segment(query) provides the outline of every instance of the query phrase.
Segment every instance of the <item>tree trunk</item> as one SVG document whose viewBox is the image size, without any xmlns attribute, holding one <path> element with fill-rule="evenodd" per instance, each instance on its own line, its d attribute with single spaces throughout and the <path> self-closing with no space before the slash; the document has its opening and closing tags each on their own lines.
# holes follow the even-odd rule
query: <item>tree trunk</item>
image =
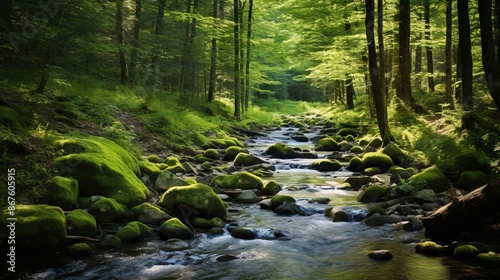
<svg viewBox="0 0 500 280">
<path fill-rule="evenodd" d="M 244 107 L 245 111 L 247 111 L 249 107 L 250 95 L 251 91 L 250 90 L 250 71 L 251 57 L 250 59 L 251 51 L 251 47 L 252 27 L 252 23 L 253 17 L 252 19 L 253 7 L 253 0 L 249 0 L 249 6 L 247 24 L 247 39 L 246 54 L 245 77 L 245 98 Z"/>
<path fill-rule="evenodd" d="M 117 0 L 116 15 L 115 14 L 116 23 L 117 41 L 119 50 L 118 52 L 121 71 L 121 84 L 123 85 L 128 82 L 128 70 L 125 56 L 124 45 L 124 39 L 123 16 L 123 0 Z"/>
<path fill-rule="evenodd" d="M 350 73 L 346 73 L 346 82 L 345 80 L 346 86 L 346 103 L 347 109 L 354 109 L 354 90 L 353 81 L 352 77 Z M 345 28 L 344 28 L 347 34 L 351 34 L 351 24 L 348 20 L 345 24 Z M 347 18 L 347 15 L 343 17 Z"/>
<path fill-rule="evenodd" d="M 156 35 L 160 35 L 164 32 L 163 31 L 164 22 L 163 22 L 165 6 L 166 4 L 166 0 L 158 0 L 157 3 L 158 4 L 157 15 L 155 26 L 154 34 Z M 157 66 L 159 58 L 159 56 L 158 51 L 156 47 L 153 47 L 151 59 L 151 73 L 147 75 L 146 84 L 149 86 L 154 86 L 155 82 L 155 76 L 157 72 Z"/>
<path fill-rule="evenodd" d="M 414 70 L 415 76 L 415 85 L 417 86 L 417 90 L 421 88 L 421 83 L 422 63 L 422 43 L 423 45 L 422 38 L 422 32 L 419 31 L 417 37 L 417 43 L 415 53 L 415 66 Z M 418 29 L 420 28 L 420 23 L 422 22 L 423 16 L 421 12 L 419 12 L 418 15 L 418 23 L 419 28 Z"/>
<path fill-rule="evenodd" d="M 245 95 L 246 91 L 245 86 L 245 76 L 244 78 L 245 65 L 244 60 L 245 62 L 245 53 L 243 37 L 244 29 L 243 30 L 244 24 L 244 6 L 246 2 L 241 3 L 241 0 L 239 2 L 239 29 L 240 29 L 238 34 L 239 36 L 239 46 L 240 50 L 239 57 L 239 61 L 240 83 L 240 106 L 241 114 L 244 115 L 245 113 L 245 109 L 244 102 L 246 98 Z"/>
<path fill-rule="evenodd" d="M 389 129 L 387 111 L 386 95 L 381 90 L 380 83 L 379 70 L 377 66 L 377 58 L 375 42 L 374 25 L 374 0 L 367 0 L 365 5 L 366 9 L 365 20 L 366 34 L 368 46 L 368 55 L 369 71 L 376 110 L 378 127 L 385 146 L 394 139 Z"/>
<path fill-rule="evenodd" d="M 234 12 L 234 85 L 234 101 L 235 106 L 234 117 L 240 119 L 241 115 L 240 106 L 240 64 L 239 57 L 240 59 L 239 36 L 239 0 L 234 0 L 234 6 L 233 4 L 234 9 L 233 14 Z"/>
<path fill-rule="evenodd" d="M 383 26 L 383 0 L 378 0 L 377 3 L 377 9 L 378 23 L 377 27 L 379 48 L 379 56 L 380 64 L 379 62 L 380 76 L 380 82 L 381 90 L 383 94 L 387 94 L 386 80 L 385 73 L 386 75 L 385 58 L 385 54 Z"/>
<path fill-rule="evenodd" d="M 452 84 L 452 0 L 446 0 L 446 35 L 445 54 L 446 58 L 445 59 L 445 64 L 446 80 L 445 84 L 446 88 L 445 97 L 447 103 L 450 104 L 450 109 L 454 109 L 453 93 Z"/>
<path fill-rule="evenodd" d="M 411 64 L 410 41 L 410 0 L 400 0 L 399 19 L 399 63 L 398 80 L 397 95 L 404 103 L 409 104 L 413 103 L 413 98 L 411 92 L 411 81 L 410 77 L 411 71 Z"/>
<path fill-rule="evenodd" d="M 484 68 L 486 80 L 490 94 L 494 101 L 496 107 L 500 109 L 500 76 L 495 57 L 495 47 L 493 37 L 491 13 L 492 15 L 492 2 L 490 1 L 480 0 L 478 6 L 479 13 L 481 34 L 482 56 L 483 68 Z"/>
<path fill-rule="evenodd" d="M 217 39 L 215 33 L 212 38 L 211 47 L 211 53 L 210 72 L 209 81 L 208 98 L 208 102 L 212 102 L 214 98 L 215 89 L 216 81 L 217 57 Z M 216 19 L 218 18 L 218 0 L 213 0 L 213 18 Z"/>
<path fill-rule="evenodd" d="M 142 0 L 136 0 L 135 15 L 135 19 L 133 31 L 132 49 L 131 54 L 130 68 L 129 75 L 130 79 L 129 83 L 133 85 L 136 83 L 137 75 L 137 70 L 138 50 L 139 46 L 140 26 L 140 22 L 142 6 Z"/>
<path fill-rule="evenodd" d="M 457 5 L 458 14 L 459 32 L 459 46 L 460 72 L 461 82 L 461 103 L 464 110 L 472 110 L 473 106 L 472 89 L 472 82 L 473 76 L 472 69 L 473 65 L 471 49 L 470 28 L 469 14 L 468 7 L 468 0 L 458 0 Z"/>
<path fill-rule="evenodd" d="M 430 42 L 431 38 L 430 25 L 430 5 L 429 0 L 425 0 L 424 3 L 424 11 L 425 29 L 426 51 L 427 66 L 428 78 L 428 84 L 429 92 L 434 92 L 434 77 L 433 56 L 432 47 Z"/>
</svg>

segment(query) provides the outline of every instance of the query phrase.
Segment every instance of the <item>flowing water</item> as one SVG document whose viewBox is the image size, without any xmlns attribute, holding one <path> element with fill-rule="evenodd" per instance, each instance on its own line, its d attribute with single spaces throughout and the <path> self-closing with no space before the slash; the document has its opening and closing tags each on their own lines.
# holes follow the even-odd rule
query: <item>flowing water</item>
<svg viewBox="0 0 500 280">
<path fill-rule="evenodd" d="M 256 230 L 259 239 L 251 240 L 242 240 L 231 237 L 227 230 L 224 235 L 214 236 L 200 233 L 192 241 L 174 241 L 152 240 L 143 243 L 127 245 L 116 250 L 98 251 L 90 257 L 71 259 L 64 254 L 23 260 L 18 265 L 19 270 L 28 271 L 22 279 L 315 279 L 494 279 L 500 275 L 497 271 L 455 261 L 447 257 L 428 257 L 414 253 L 414 242 L 423 238 L 423 232 L 406 232 L 393 225 L 369 227 L 359 222 L 344 222 L 334 223 L 322 214 L 327 206 L 351 205 L 353 210 L 362 209 L 355 201 L 356 192 L 343 190 L 337 186 L 352 173 L 345 171 L 322 173 L 305 168 L 314 160 L 299 159 L 295 160 L 283 160 L 269 159 L 277 168 L 272 179 L 277 181 L 285 187 L 282 193 L 292 195 L 297 199 L 297 204 L 314 210 L 316 214 L 309 216 L 284 216 L 262 209 L 256 204 L 231 204 L 228 218 L 243 226 Z M 250 153 L 260 155 L 270 144 L 282 142 L 294 147 L 312 149 L 313 143 L 297 143 L 286 136 L 287 129 L 270 132 L 269 137 L 253 140 L 249 148 Z M 394 257 L 389 261 L 376 261 L 368 257 L 367 253 L 379 249 L 392 250 Z M 330 205 L 310 204 L 308 200 L 314 197 L 327 197 L 331 199 Z M 275 238 L 276 231 L 287 238 Z M 231 261 L 221 261 L 219 257 L 229 257 Z M 287 190 L 289 186 L 298 187 L 296 191 Z"/>
</svg>

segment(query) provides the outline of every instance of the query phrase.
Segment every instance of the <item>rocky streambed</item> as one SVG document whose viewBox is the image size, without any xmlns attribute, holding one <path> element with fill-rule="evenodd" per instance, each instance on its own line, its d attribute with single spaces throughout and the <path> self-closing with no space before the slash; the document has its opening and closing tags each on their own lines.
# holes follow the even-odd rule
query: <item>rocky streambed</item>
<svg viewBox="0 0 500 280">
<path fill-rule="evenodd" d="M 140 162 L 141 180 L 149 188 L 124 194 L 120 189 L 77 199 L 80 210 L 66 210 L 65 217 L 67 232 L 62 249 L 47 254 L 27 251 L 19 254 L 17 266 L 21 272 L 15 276 L 20 279 L 303 279 L 487 279 L 498 275 L 499 269 L 475 262 L 464 262 L 445 253 L 459 246 L 437 248 L 432 244 L 420 243 L 425 239 L 421 218 L 453 198 L 440 192 L 439 187 L 410 190 L 412 185 L 403 183 L 418 176 L 414 186 L 427 179 L 427 186 L 439 184 L 440 176 L 429 176 L 417 168 L 409 155 L 395 146 L 382 150 L 377 139 L 362 139 L 362 129 L 345 128 L 327 129 L 323 126 L 287 121 L 288 125 L 261 132 L 243 131 L 249 138 L 216 137 L 201 150 L 185 149 L 174 154 L 147 157 L 147 161 Z M 94 220 L 95 228 L 82 226 L 89 216 Z M 134 201 L 143 194 L 149 197 L 147 204 Z M 414 252 L 417 244 L 421 244 L 420 252 L 431 252 L 432 257 Z M 78 181 L 90 193 L 83 178 Z M 436 170 L 423 170 L 435 174 Z"/>
</svg>

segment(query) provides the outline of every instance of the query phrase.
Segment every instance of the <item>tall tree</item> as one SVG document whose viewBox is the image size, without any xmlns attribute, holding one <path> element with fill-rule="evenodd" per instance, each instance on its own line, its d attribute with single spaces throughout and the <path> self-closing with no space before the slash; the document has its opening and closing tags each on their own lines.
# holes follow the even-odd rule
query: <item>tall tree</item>
<svg viewBox="0 0 500 280">
<path fill-rule="evenodd" d="M 429 92 L 434 92 L 434 86 L 435 88 L 434 79 L 434 73 L 433 54 L 432 47 L 430 42 L 431 38 L 430 21 L 430 1 L 428 0 L 424 0 L 424 15 L 425 25 L 426 55 L 427 64 L 428 80 L 428 84 Z"/>
<path fill-rule="evenodd" d="M 124 0 L 116 0 L 116 13 L 115 17 L 116 23 L 116 29 L 118 48 L 119 48 L 118 53 L 121 71 L 121 84 L 126 84 L 128 80 L 128 69 L 126 60 L 125 55 L 124 33 L 123 18 L 123 8 Z"/>
<path fill-rule="evenodd" d="M 240 102 L 241 93 L 240 80 L 240 63 L 239 28 L 239 0 L 234 0 L 233 10 L 234 16 L 234 102 L 235 106 L 234 117 L 238 119 L 241 117 Z"/>
<path fill-rule="evenodd" d="M 377 64 L 377 58 L 375 42 L 374 27 L 374 0 L 366 0 L 365 5 L 365 17 L 366 37 L 368 45 L 368 58 L 370 78 L 372 85 L 372 90 L 376 111 L 378 127 L 385 146 L 394 139 L 389 128 L 388 120 L 386 96 L 381 90 L 380 84 L 379 71 Z"/>
<path fill-rule="evenodd" d="M 133 31 L 132 47 L 129 74 L 130 83 L 135 85 L 137 76 L 137 66 L 139 43 L 140 30 L 142 6 L 142 0 L 135 0 L 135 17 Z"/>
<path fill-rule="evenodd" d="M 482 59 L 485 76 L 489 91 L 495 103 L 496 107 L 500 109 L 500 76 L 497 63 L 495 57 L 495 48 L 492 29 L 492 0 L 480 0 L 478 6 L 480 22 L 482 53 Z"/>
<path fill-rule="evenodd" d="M 346 101 L 347 109 L 354 109 L 354 88 L 352 76 L 350 73 L 346 73 L 346 79 L 345 83 L 346 89 Z M 351 33 L 351 23 L 347 19 L 344 25 L 345 25 L 345 30 L 348 35 L 352 34 Z"/>
<path fill-rule="evenodd" d="M 217 38 L 215 34 L 214 34 L 212 38 L 211 45 L 211 56 L 209 80 L 208 98 L 208 102 L 212 102 L 212 101 L 214 97 L 216 80 L 217 62 Z M 213 0 L 213 11 L 212 9 L 213 18 L 216 19 L 218 18 L 218 0 Z"/>
<path fill-rule="evenodd" d="M 453 93 L 452 84 L 452 0 L 446 0 L 446 33 L 445 56 L 445 65 L 446 83 L 445 81 L 446 90 L 445 94 L 446 102 L 449 104 L 451 109 L 454 109 Z"/>
<path fill-rule="evenodd" d="M 378 43 L 379 43 L 378 47 L 379 51 L 379 57 L 380 62 L 379 66 L 380 70 L 380 85 L 382 88 L 382 93 L 385 94 L 387 93 L 386 80 L 385 74 L 386 72 L 385 62 L 386 56 L 385 58 L 384 36 L 383 19 L 384 13 L 384 9 L 383 0 L 377 0 L 377 17 L 378 15 L 377 23 Z"/>
<path fill-rule="evenodd" d="M 414 72 L 416 76 L 415 83 L 415 85 L 419 88 L 421 88 L 421 82 L 422 62 L 422 32 L 418 31 L 417 38 L 416 37 L 417 43 L 415 50 L 415 61 L 414 66 L 415 64 Z M 419 27 L 423 19 L 423 14 L 419 11 L 417 15 L 418 15 L 418 23 Z"/>
<path fill-rule="evenodd" d="M 250 76 L 251 54 L 251 44 L 252 32 L 253 10 L 253 0 L 249 0 L 248 14 L 247 23 L 247 31 L 246 52 L 245 75 L 245 86 L 244 86 L 246 93 L 245 91 L 244 110 L 246 111 L 248 110 L 251 90 L 250 89 Z"/>
<path fill-rule="evenodd" d="M 473 75 L 472 68 L 473 64 L 471 48 L 470 28 L 468 0 L 457 0 L 458 19 L 459 29 L 459 52 L 460 66 L 461 88 L 460 102 L 465 110 L 472 110 L 473 106 L 472 91 L 472 81 Z"/>
<path fill-rule="evenodd" d="M 411 91 L 411 81 L 410 77 L 411 71 L 411 64 L 410 41 L 410 0 L 400 0 L 399 11 L 399 69 L 398 74 L 397 95 L 401 100 L 407 104 L 413 103 L 413 99 Z"/>
</svg>

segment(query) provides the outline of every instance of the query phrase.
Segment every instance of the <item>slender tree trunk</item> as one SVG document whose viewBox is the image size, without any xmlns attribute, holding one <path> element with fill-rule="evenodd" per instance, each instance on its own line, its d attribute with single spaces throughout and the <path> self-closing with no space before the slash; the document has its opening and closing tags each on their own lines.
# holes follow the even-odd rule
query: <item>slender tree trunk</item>
<svg viewBox="0 0 500 280">
<path fill-rule="evenodd" d="M 238 119 L 241 117 L 240 102 L 240 63 L 239 58 L 240 58 L 239 35 L 239 0 L 234 0 L 234 6 L 233 4 L 234 9 L 233 14 L 234 12 L 234 82 L 235 86 L 234 91 L 234 98 L 235 106 L 234 117 Z"/>
<path fill-rule="evenodd" d="M 473 110 L 472 87 L 472 83 L 473 75 L 472 71 L 473 63 L 471 49 L 470 26 L 468 6 L 468 0 L 458 0 L 457 5 L 458 14 L 459 34 L 459 52 L 460 66 L 461 74 L 460 72 L 461 82 L 461 101 L 462 107 L 466 110 Z"/>
<path fill-rule="evenodd" d="M 495 8 L 494 6 L 495 12 L 495 32 L 497 48 L 497 65 L 500 65 L 500 0 L 495 0 Z"/>
<path fill-rule="evenodd" d="M 128 70 L 125 56 L 124 45 L 124 38 L 123 15 L 123 0 L 117 0 L 116 15 L 115 14 L 116 23 L 117 41 L 119 50 L 118 52 L 121 71 L 121 84 L 125 85 L 128 81 Z"/>
<path fill-rule="evenodd" d="M 212 38 L 211 53 L 210 75 L 209 80 L 208 98 L 208 102 L 212 102 L 214 98 L 215 87 L 216 83 L 216 79 L 217 59 L 217 39 L 215 33 Z M 218 0 L 213 0 L 213 18 L 216 19 L 218 18 Z"/>
<path fill-rule="evenodd" d="M 157 16 L 155 26 L 154 34 L 157 36 L 162 35 L 163 31 L 164 21 L 163 21 L 166 2 L 166 0 L 157 0 L 158 7 L 157 12 Z M 148 86 L 153 86 L 155 83 L 155 78 L 157 71 L 157 65 L 160 57 L 159 56 L 159 49 L 158 51 L 156 47 L 153 47 L 151 59 L 151 69 L 152 74 L 148 74 L 147 76 L 146 83 Z"/>
<path fill-rule="evenodd" d="M 245 100 L 244 104 L 245 111 L 247 111 L 249 107 L 250 95 L 251 92 L 250 87 L 250 80 L 251 50 L 251 40 L 252 36 L 253 6 L 253 0 L 249 0 L 249 6 L 247 24 L 247 39 L 246 54 L 245 77 Z"/>
<path fill-rule="evenodd" d="M 188 75 L 188 70 L 192 56 L 192 50 L 191 52 L 192 45 L 190 44 L 191 36 L 190 31 L 191 33 L 191 21 L 189 20 L 185 23 L 184 32 L 183 53 L 181 59 L 181 73 L 179 89 L 180 92 L 184 92 L 186 91 Z M 187 0 L 186 7 L 186 13 L 189 14 L 191 13 L 192 1 L 194 0 Z"/>
<path fill-rule="evenodd" d="M 382 88 L 382 92 L 383 94 L 387 94 L 386 78 L 385 76 L 386 72 L 385 59 L 386 61 L 385 53 L 384 40 L 383 17 L 383 0 L 377 0 L 377 13 L 378 19 L 377 23 L 378 41 L 379 45 L 378 45 L 380 61 L 379 65 L 380 71 L 380 85 Z"/>
<path fill-rule="evenodd" d="M 393 137 L 389 129 L 387 111 L 386 95 L 381 90 L 380 83 L 379 70 L 377 66 L 377 60 L 374 29 L 374 0 L 366 0 L 365 4 L 366 10 L 366 16 L 365 20 L 366 34 L 368 46 L 368 58 L 370 78 L 372 83 L 372 89 L 376 110 L 378 127 L 382 138 L 385 145 L 392 141 Z"/>
<path fill-rule="evenodd" d="M 446 0 L 446 35 L 445 54 L 446 58 L 445 59 L 445 64 L 446 80 L 445 84 L 446 88 L 445 99 L 446 97 L 446 102 L 450 104 L 450 109 L 454 109 L 453 93 L 452 84 L 452 0 Z"/>
<path fill-rule="evenodd" d="M 346 86 L 346 103 L 347 109 L 354 109 L 354 89 L 352 76 L 350 73 L 346 73 L 346 78 L 345 82 Z M 351 34 L 351 24 L 348 20 L 345 24 L 345 30 L 347 34 Z"/>
<path fill-rule="evenodd" d="M 430 42 L 431 38 L 430 25 L 430 5 L 429 0 L 425 0 L 424 3 L 424 11 L 425 29 L 426 51 L 427 66 L 428 78 L 428 84 L 429 92 L 434 92 L 434 77 L 433 56 L 432 47 Z"/>
<path fill-rule="evenodd" d="M 410 41 L 410 0 L 400 0 L 399 19 L 399 61 L 398 82 L 397 95 L 403 102 L 410 105 L 413 101 L 411 90 L 411 81 L 410 77 L 411 71 L 411 64 Z"/>
<path fill-rule="evenodd" d="M 140 25 L 142 5 L 142 0 L 136 0 L 135 15 L 135 20 L 133 30 L 133 36 L 131 56 L 129 76 L 130 80 L 129 81 L 133 86 L 136 82 L 137 76 L 137 67 L 138 53 L 139 43 L 140 29 Z"/>
<path fill-rule="evenodd" d="M 422 44 L 423 44 L 422 39 L 423 35 L 422 32 L 418 32 L 417 39 L 417 43 L 415 53 L 415 65 L 414 72 L 416 76 L 415 79 L 415 84 L 419 90 L 421 87 L 421 83 L 422 63 Z M 423 20 L 423 16 L 421 12 L 419 12 L 418 15 L 418 23 L 419 28 L 417 29 L 420 29 L 420 24 Z"/>
<path fill-rule="evenodd" d="M 244 29 L 244 7 L 246 2 L 242 3 L 241 0 L 239 2 L 239 34 L 238 32 L 239 38 L 239 46 L 240 50 L 239 57 L 240 84 L 241 89 L 240 90 L 240 106 L 241 114 L 244 115 L 245 113 L 245 108 L 244 103 L 246 98 L 245 95 L 246 91 L 245 86 L 245 79 L 244 75 L 245 69 L 245 51 L 244 46 L 245 46 L 243 38 Z"/>
<path fill-rule="evenodd" d="M 496 107 L 500 109 L 500 76 L 495 57 L 495 46 L 493 38 L 492 25 L 492 2 L 489 0 L 480 0 L 478 6 L 479 13 L 481 34 L 482 56 L 483 67 L 485 72 L 485 76 L 489 91 L 495 103 Z"/>
</svg>

